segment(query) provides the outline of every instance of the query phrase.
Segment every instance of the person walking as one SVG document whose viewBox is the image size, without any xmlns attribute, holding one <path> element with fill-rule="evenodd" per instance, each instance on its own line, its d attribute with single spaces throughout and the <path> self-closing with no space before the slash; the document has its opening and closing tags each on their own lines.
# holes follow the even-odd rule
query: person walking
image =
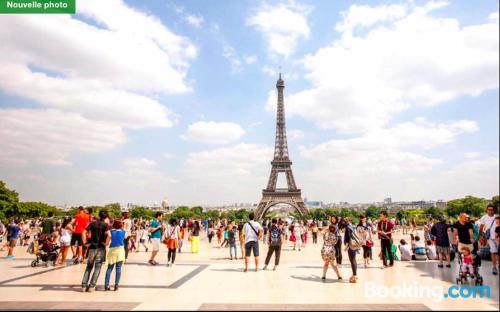
<svg viewBox="0 0 500 312">
<path fill-rule="evenodd" d="M 193 223 L 192 228 L 190 235 L 191 245 L 191 253 L 199 253 L 199 249 L 200 243 L 199 239 L 200 231 L 200 225 L 198 221 L 196 219 Z"/>
<path fill-rule="evenodd" d="M 124 244 L 125 254 L 125 264 L 130 250 L 130 241 L 132 233 L 132 222 L 129 218 L 128 212 L 123 212 L 122 215 L 122 219 L 123 229 L 125 232 Z"/>
<path fill-rule="evenodd" d="M 110 242 L 111 235 L 107 225 L 104 221 L 108 216 L 107 211 L 103 209 L 99 213 L 99 218 L 96 220 L 90 223 L 82 233 L 83 244 L 88 244 L 88 259 L 85 272 L 82 281 L 82 292 L 91 292 L 95 291 L 102 264 L 105 260 L 106 254 L 106 245 Z M 87 234 L 89 234 L 90 239 L 87 239 Z M 92 272 L 92 277 L 90 280 L 91 274 Z"/>
<path fill-rule="evenodd" d="M 233 260 L 233 255 L 234 253 L 234 257 L 237 261 L 237 255 L 236 240 L 236 236 L 237 228 L 231 224 L 229 224 L 228 227 L 228 242 L 230 253 L 230 259 Z"/>
<path fill-rule="evenodd" d="M 443 268 L 443 263 L 446 259 L 447 264 L 446 265 L 447 268 L 451 268 L 450 254 L 451 252 L 450 247 L 449 234 L 448 234 L 450 227 L 446 222 L 445 216 L 439 216 L 439 222 L 435 223 L 432 227 L 430 232 L 434 238 L 435 236 L 436 249 L 437 255 L 438 253 L 439 261 L 438 268 Z"/>
<path fill-rule="evenodd" d="M 313 244 L 317 244 L 317 240 L 318 234 L 319 229 L 317 223 L 315 222 L 314 221 L 311 228 L 312 236 L 312 240 Z"/>
<path fill-rule="evenodd" d="M 302 241 L 303 235 L 302 237 L 303 231 L 303 229 L 300 223 L 295 221 L 293 229 L 293 234 L 295 238 L 293 250 L 296 250 L 296 246 L 298 246 L 298 250 L 301 251 Z"/>
<path fill-rule="evenodd" d="M 372 257 L 372 249 L 374 244 L 372 238 L 372 231 L 373 231 L 372 227 L 368 224 L 365 216 L 364 215 L 360 215 L 359 219 L 359 223 L 356 228 L 357 232 L 361 233 L 361 239 L 363 240 L 363 244 L 362 244 L 364 264 L 365 268 L 367 268 L 369 264 L 369 261 Z"/>
<path fill-rule="evenodd" d="M 162 236 L 163 228 L 162 219 L 161 221 L 162 216 L 162 212 L 156 212 L 155 217 L 151 222 L 149 230 L 151 236 L 152 248 L 151 258 L 149 259 L 148 263 L 152 265 L 156 265 L 159 263 L 155 261 L 155 258 L 159 251 L 160 247 L 160 241 Z"/>
<path fill-rule="evenodd" d="M 473 245 L 474 241 L 473 225 L 468 219 L 469 216 L 465 212 L 461 212 L 458 220 L 454 225 L 454 243 L 457 247 L 459 251 L 464 247 L 470 248 L 468 249 L 473 251 L 474 247 Z"/>
<path fill-rule="evenodd" d="M 65 266 L 66 264 L 66 260 L 68 252 L 70 248 L 72 234 L 74 230 L 74 229 L 71 223 L 71 218 L 65 218 L 61 226 L 60 231 L 60 244 L 61 250 L 59 254 L 58 258 L 62 258 L 61 259 L 59 263 L 60 265 Z"/>
<path fill-rule="evenodd" d="M 73 255 L 73 260 L 74 264 L 82 263 L 83 259 L 83 247 L 84 243 L 83 237 L 83 233 L 89 224 L 90 222 L 90 218 L 83 207 L 81 206 L 77 208 L 77 212 L 74 218 L 74 230 L 72 234 L 71 241 L 71 247 Z"/>
<path fill-rule="evenodd" d="M 252 251 L 254 256 L 255 262 L 255 272 L 257 272 L 259 267 L 259 241 L 262 237 L 263 233 L 263 228 L 258 222 L 254 221 L 255 216 L 252 211 L 249 215 L 249 221 L 245 223 L 243 228 L 245 239 L 245 267 L 244 272 L 247 272 L 248 270 L 249 261 Z"/>
<path fill-rule="evenodd" d="M 335 252 L 337 266 L 342 264 L 342 236 L 340 223 L 338 217 L 334 215 L 330 219 L 331 223 L 335 225 L 337 238 L 335 248 Z"/>
<path fill-rule="evenodd" d="M 113 223 L 113 228 L 110 232 L 111 237 L 108 252 L 106 257 L 107 267 L 105 278 L 105 283 L 104 287 L 105 291 L 111 290 L 109 285 L 112 272 L 116 265 L 115 282 L 114 291 L 118 291 L 121 274 L 122 265 L 126 259 L 126 249 L 125 245 L 126 237 L 126 232 L 123 227 L 123 222 L 119 220 L 115 220 Z"/>
<path fill-rule="evenodd" d="M 177 219 L 175 218 L 171 218 L 167 227 L 166 232 L 166 243 L 168 250 L 167 263 L 167 267 L 171 266 L 172 267 L 174 266 L 176 255 L 177 250 L 179 247 L 179 241 L 178 243 L 180 229 L 179 225 L 177 223 Z"/>
<path fill-rule="evenodd" d="M 394 224 L 387 218 L 388 215 L 386 211 L 381 211 L 379 217 L 380 215 L 380 221 L 377 226 L 377 231 L 381 244 L 381 249 L 383 266 L 387 268 L 387 259 L 386 255 L 390 256 L 389 257 L 389 267 L 392 267 L 394 264 L 394 256 L 392 252 L 392 232 L 394 228 Z"/>
<path fill-rule="evenodd" d="M 336 274 L 338 279 L 342 279 L 339 272 L 338 268 L 336 264 L 336 245 L 338 237 L 337 234 L 337 227 L 335 224 L 331 223 L 327 228 L 323 229 L 321 233 L 323 236 L 323 245 L 321 251 L 321 255 L 324 262 L 322 280 L 326 280 L 326 274 L 330 265 L 331 265 Z"/>
<path fill-rule="evenodd" d="M 356 229 L 351 222 L 349 218 L 344 218 L 345 234 L 344 239 L 344 243 L 346 247 L 346 251 L 348 252 L 348 257 L 351 265 L 352 275 L 348 282 L 355 283 L 357 282 L 357 266 L 356 255 L 359 251 L 362 245 L 363 241 L 361 237 L 365 231 L 359 232 L 360 228 Z"/>
<path fill-rule="evenodd" d="M 275 217 L 271 221 L 271 225 L 269 228 L 269 236 L 268 243 L 269 249 L 265 260 L 265 264 L 262 270 L 266 270 L 272 256 L 275 252 L 275 264 L 273 270 L 277 270 L 279 264 L 281 251 L 282 242 L 282 238 L 283 234 L 281 229 L 279 228 L 278 221 Z"/>
<path fill-rule="evenodd" d="M 7 227 L 7 235 L 8 253 L 6 259 L 8 260 L 12 260 L 15 258 L 14 254 L 14 250 L 17 245 L 17 243 L 21 229 L 19 225 L 21 222 L 16 223 L 13 219 L 10 219 L 9 223 Z"/>
<path fill-rule="evenodd" d="M 495 220 L 497 216 L 495 214 L 495 208 L 493 204 L 489 204 L 486 209 L 486 213 L 479 221 L 480 226 L 479 228 L 479 232 L 482 233 L 482 237 L 488 242 L 490 249 L 492 264 L 492 275 L 498 275 L 498 267 L 497 269 L 498 262 L 498 245 L 495 236 L 496 235 L 495 231 L 496 227 Z"/>
<path fill-rule="evenodd" d="M 185 234 L 185 222 L 182 222 L 179 227 L 179 234 L 178 243 L 179 241 L 178 253 L 181 253 L 184 240 Z"/>
</svg>

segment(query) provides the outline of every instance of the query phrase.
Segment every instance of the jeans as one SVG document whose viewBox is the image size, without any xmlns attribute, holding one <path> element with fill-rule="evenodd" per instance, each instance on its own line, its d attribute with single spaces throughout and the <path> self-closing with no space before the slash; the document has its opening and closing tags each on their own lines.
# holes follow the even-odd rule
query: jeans
<svg viewBox="0 0 500 312">
<path fill-rule="evenodd" d="M 319 233 L 315 232 L 312 232 L 312 234 L 313 244 L 317 244 L 317 237 L 318 235 L 317 234 Z"/>
<path fill-rule="evenodd" d="M 118 285 L 120 280 L 121 274 L 121 270 L 123 262 L 118 262 L 114 264 L 108 264 L 105 277 L 105 286 L 109 286 L 109 284 L 112 272 L 116 264 L 115 283 L 115 285 Z"/>
<path fill-rule="evenodd" d="M 275 266 L 279 265 L 280 256 L 281 250 L 281 245 L 277 246 L 275 246 L 269 245 L 269 247 L 265 262 L 266 267 L 269 263 L 273 253 L 275 252 Z"/>
<path fill-rule="evenodd" d="M 129 250 L 129 246 L 130 236 L 124 239 L 125 255 L 125 259 L 129 258 L 128 257 Z"/>
<path fill-rule="evenodd" d="M 351 266 L 352 272 L 353 272 L 353 276 L 356 276 L 357 272 L 356 252 L 356 251 L 349 248 L 348 249 L 348 255 Z"/>
<path fill-rule="evenodd" d="M 178 252 L 181 253 L 181 249 L 183 245 L 183 239 L 178 238 L 180 239 L 177 241 L 179 241 L 179 245 Z"/>
<path fill-rule="evenodd" d="M 230 252 L 230 256 L 232 260 L 233 257 L 237 258 L 237 251 L 236 244 L 234 243 L 232 244 L 230 244 L 229 246 Z M 233 256 L 233 252 L 234 250 L 234 254 Z"/>
<path fill-rule="evenodd" d="M 381 239 L 381 246 L 383 265 L 385 266 L 387 265 L 386 252 L 389 256 L 389 259 L 390 263 L 388 263 L 392 266 L 394 263 L 394 256 L 391 250 L 391 241 L 388 239 Z"/>
<path fill-rule="evenodd" d="M 102 264 L 105 260 L 106 250 L 105 248 L 100 248 L 96 249 L 89 249 L 88 254 L 88 258 L 85 272 L 83 278 L 82 283 L 82 287 L 87 287 L 91 288 L 96 286 L 99 277 Z M 89 285 L 89 280 L 92 269 L 93 271 L 92 277 Z"/>
<path fill-rule="evenodd" d="M 342 264 L 342 242 L 341 237 L 338 237 L 337 242 L 335 246 L 335 253 L 336 261 L 338 265 Z"/>
</svg>

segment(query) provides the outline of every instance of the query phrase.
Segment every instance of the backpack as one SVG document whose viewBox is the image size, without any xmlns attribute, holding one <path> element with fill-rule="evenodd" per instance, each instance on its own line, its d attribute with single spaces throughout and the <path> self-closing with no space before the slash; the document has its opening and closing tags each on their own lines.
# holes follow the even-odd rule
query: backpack
<svg viewBox="0 0 500 312">
<path fill-rule="evenodd" d="M 281 244 L 281 233 L 280 228 L 272 226 L 270 230 L 270 240 L 271 246 L 280 246 Z"/>
</svg>

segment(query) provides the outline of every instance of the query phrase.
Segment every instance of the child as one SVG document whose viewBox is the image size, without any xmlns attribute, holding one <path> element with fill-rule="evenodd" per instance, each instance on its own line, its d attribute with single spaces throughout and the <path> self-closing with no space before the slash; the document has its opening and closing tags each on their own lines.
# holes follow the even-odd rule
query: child
<svg viewBox="0 0 500 312">
<path fill-rule="evenodd" d="M 426 245 L 427 243 L 426 250 L 427 254 L 427 258 L 430 260 L 439 260 L 437 255 L 436 248 L 433 244 L 431 240 L 427 240 Z"/>
<path fill-rule="evenodd" d="M 228 228 L 229 226 L 225 228 L 223 234 L 224 235 L 224 239 L 221 245 L 221 247 L 228 247 L 228 235 L 229 233 Z"/>
<path fill-rule="evenodd" d="M 238 257 L 237 259 L 236 239 L 236 232 L 232 225 L 229 225 L 228 228 L 228 239 L 227 239 L 230 251 L 230 259 L 233 260 L 233 250 L 234 252 L 234 256 L 237 261 Z"/>
<path fill-rule="evenodd" d="M 462 264 L 461 269 L 462 273 L 465 277 L 467 271 L 467 269 L 473 278 L 474 276 L 474 271 L 472 263 L 473 263 L 473 259 L 469 248 L 464 246 L 461 250 L 462 256 Z"/>
<path fill-rule="evenodd" d="M 412 257 L 410 247 L 403 238 L 402 240 L 401 238 L 399 248 L 401 255 L 401 261 L 410 261 Z"/>
<path fill-rule="evenodd" d="M 137 250 L 136 250 L 138 253 L 141 245 L 145 247 L 146 252 L 148 252 L 148 249 L 145 243 L 146 242 L 146 238 L 148 235 L 146 228 L 144 225 L 142 225 L 139 231 L 139 242 L 137 246 Z"/>
</svg>

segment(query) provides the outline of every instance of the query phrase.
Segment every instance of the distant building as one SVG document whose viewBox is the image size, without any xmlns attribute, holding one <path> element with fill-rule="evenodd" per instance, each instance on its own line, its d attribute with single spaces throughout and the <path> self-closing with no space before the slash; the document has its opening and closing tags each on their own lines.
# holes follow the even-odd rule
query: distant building
<svg viewBox="0 0 500 312">
<path fill-rule="evenodd" d="M 392 202 L 392 198 L 389 197 L 384 199 L 384 204 L 386 204 L 390 205 Z"/>
</svg>

